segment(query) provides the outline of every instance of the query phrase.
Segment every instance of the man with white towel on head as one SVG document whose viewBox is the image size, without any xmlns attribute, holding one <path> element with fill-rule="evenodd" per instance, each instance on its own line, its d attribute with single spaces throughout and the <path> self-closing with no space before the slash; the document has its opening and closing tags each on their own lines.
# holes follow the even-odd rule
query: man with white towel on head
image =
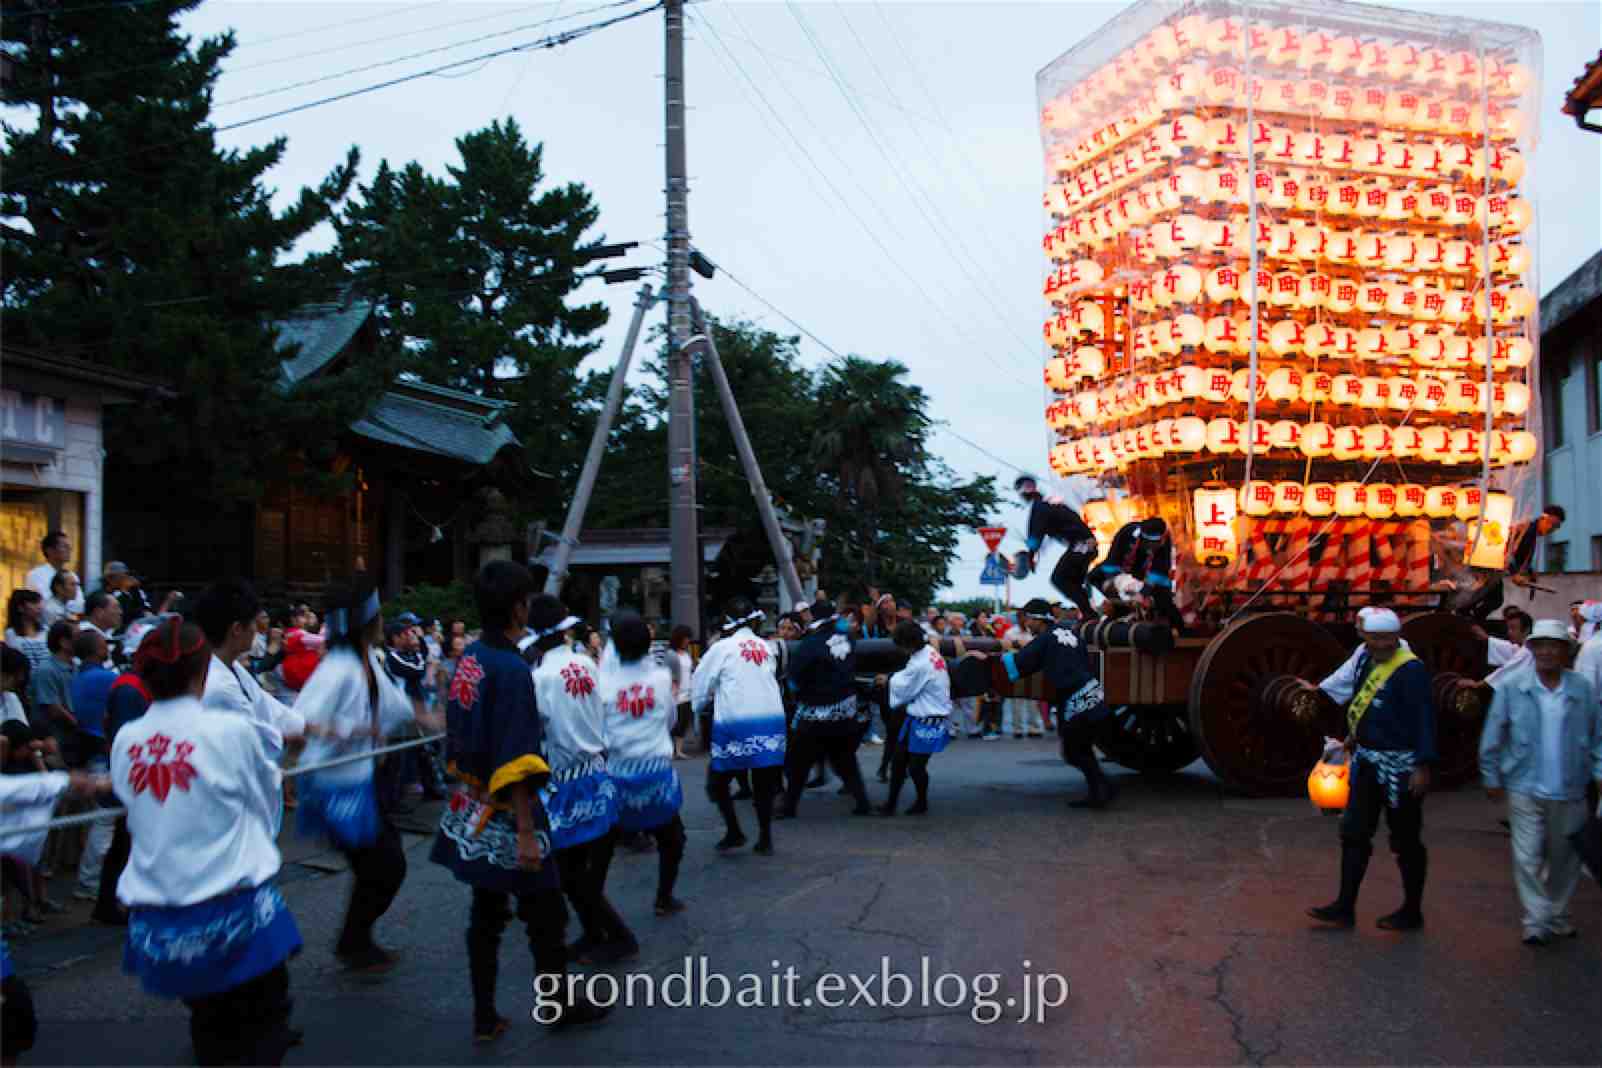
<svg viewBox="0 0 1602 1068">
<path fill-rule="evenodd" d="M 1363 643 L 1350 676 L 1345 665 L 1320 686 L 1346 708 L 1349 732 L 1344 744 L 1353 753 L 1350 798 L 1340 824 L 1342 851 L 1339 895 L 1332 903 L 1307 910 L 1314 919 L 1347 929 L 1354 925 L 1356 899 L 1369 862 L 1381 812 L 1385 816 L 1404 889 L 1403 907 L 1377 920 L 1377 927 L 1406 932 L 1423 927 L 1421 904 L 1427 869 L 1427 853 L 1421 841 L 1422 803 L 1431 783 L 1431 768 L 1437 758 L 1430 672 L 1400 638 L 1401 621 L 1391 609 L 1371 607 L 1359 614 L 1359 630 Z"/>
</svg>

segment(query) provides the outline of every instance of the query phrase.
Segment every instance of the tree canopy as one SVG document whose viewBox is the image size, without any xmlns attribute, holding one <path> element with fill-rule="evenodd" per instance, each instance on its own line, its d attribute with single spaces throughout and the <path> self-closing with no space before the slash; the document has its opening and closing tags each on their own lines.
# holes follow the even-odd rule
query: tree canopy
<svg viewBox="0 0 1602 1068">
<path fill-rule="evenodd" d="M 272 323 L 303 302 L 329 295 L 315 269 L 283 263 L 301 239 L 329 218 L 349 188 L 359 159 L 355 147 L 316 189 L 304 189 L 288 210 L 275 211 L 264 177 L 284 156 L 284 139 L 243 151 L 219 148 L 211 121 L 211 92 L 234 41 L 231 33 L 193 43 L 177 29 L 177 18 L 199 0 L 159 0 L 137 5 L 58 6 L 33 0 L 9 3 L 0 31 L 14 62 L 4 93 L 4 186 L 0 196 L 0 251 L 5 259 L 4 321 L 7 343 L 89 360 L 165 382 L 176 395 L 158 403 L 108 410 L 109 465 L 136 472 L 149 493 L 166 477 L 209 496 L 249 496 L 276 470 L 286 449 L 318 448 L 366 409 L 388 378 L 381 367 L 354 367 L 290 398 L 281 390 Z"/>
<path fill-rule="evenodd" d="M 997 500 L 992 478 L 962 481 L 929 450 L 930 421 L 926 393 L 907 382 L 904 364 L 850 357 L 813 371 L 801 365 L 798 337 L 782 336 L 745 321 L 712 322 L 714 337 L 764 477 L 777 505 L 795 519 L 824 520 L 820 586 L 831 593 L 875 583 L 918 605 L 926 605 L 945 581 L 963 529 L 981 524 Z M 586 525 L 596 527 L 667 526 L 666 389 L 661 355 L 648 365 L 648 381 L 633 392 L 613 432 Z M 737 532 L 706 591 L 715 599 L 750 590 L 751 579 L 772 560 L 717 394 L 699 367 L 695 404 L 702 528 L 729 527 Z"/>
<path fill-rule="evenodd" d="M 571 305 L 568 300 L 586 278 L 581 270 L 599 212 L 588 190 L 578 183 L 544 189 L 543 146 L 527 142 L 516 120 L 509 118 L 456 139 L 459 161 L 438 178 L 413 161 L 396 170 L 385 160 L 334 221 L 340 239 L 332 258 L 357 291 L 375 300 L 383 345 L 426 381 L 516 403 L 508 422 L 525 446 L 531 466 L 555 475 L 565 485 L 575 477 L 584 449 L 583 415 L 594 407 L 578 366 L 599 344 L 590 338 L 607 322 L 607 309 L 598 301 Z"/>
</svg>

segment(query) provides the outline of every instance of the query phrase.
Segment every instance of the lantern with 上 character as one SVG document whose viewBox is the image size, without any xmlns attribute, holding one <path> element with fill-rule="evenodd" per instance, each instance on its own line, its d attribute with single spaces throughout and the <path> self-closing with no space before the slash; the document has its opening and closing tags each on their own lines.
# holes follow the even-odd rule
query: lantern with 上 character
<svg viewBox="0 0 1602 1068">
<path fill-rule="evenodd" d="M 1193 517 L 1195 525 L 1194 549 L 1197 560 L 1208 567 L 1222 567 L 1234 562 L 1238 551 L 1235 529 L 1237 510 L 1237 497 L 1234 491 L 1225 487 L 1195 489 L 1193 497 Z"/>
</svg>

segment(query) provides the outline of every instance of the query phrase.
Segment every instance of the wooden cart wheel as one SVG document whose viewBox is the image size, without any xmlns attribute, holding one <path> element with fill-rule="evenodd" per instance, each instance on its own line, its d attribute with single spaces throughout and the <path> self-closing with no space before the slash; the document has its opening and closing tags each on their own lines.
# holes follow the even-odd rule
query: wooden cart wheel
<svg viewBox="0 0 1602 1068">
<path fill-rule="evenodd" d="M 1434 785 L 1440 788 L 1452 788 L 1474 779 L 1478 773 L 1478 746 L 1491 695 L 1480 683 L 1489 671 L 1486 642 L 1474 635 L 1472 623 L 1460 616 L 1436 612 L 1412 616 L 1403 623 L 1402 635 L 1415 655 L 1430 669 L 1437 727 L 1437 747 L 1440 758 L 1435 768 Z"/>
<path fill-rule="evenodd" d="M 1152 774 L 1168 774 L 1182 769 L 1195 761 L 1201 752 L 1191 731 L 1187 706 L 1180 704 L 1128 705 L 1116 707 L 1099 729 L 1096 743 L 1109 760 L 1130 769 Z"/>
<path fill-rule="evenodd" d="M 1291 613 L 1270 613 L 1242 619 L 1219 634 L 1205 650 L 1190 684 L 1189 726 L 1209 767 L 1228 785 L 1259 794 L 1293 794 L 1304 789 L 1308 772 L 1317 761 L 1325 738 L 1345 735 L 1339 708 L 1308 691 L 1343 661 L 1348 653 L 1324 627 Z"/>
</svg>

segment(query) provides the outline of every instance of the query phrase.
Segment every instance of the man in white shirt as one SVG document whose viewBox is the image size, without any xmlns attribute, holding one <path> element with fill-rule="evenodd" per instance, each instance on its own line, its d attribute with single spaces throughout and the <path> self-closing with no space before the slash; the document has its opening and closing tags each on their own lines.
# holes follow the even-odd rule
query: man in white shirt
<svg viewBox="0 0 1602 1068">
<path fill-rule="evenodd" d="M 26 577 L 26 585 L 47 599 L 51 596 L 51 583 L 57 571 L 68 570 L 77 579 L 67 566 L 72 554 L 71 541 L 63 531 L 55 530 L 46 535 L 41 542 L 41 551 L 47 561 L 30 570 Z M 83 612 L 83 603 L 80 581 L 79 593 L 66 604 L 68 612 L 76 614 Z"/>
<path fill-rule="evenodd" d="M 1534 663 L 1497 688 L 1482 736 L 1479 759 L 1482 776 L 1491 800 L 1508 799 L 1516 887 L 1523 909 L 1523 941 L 1530 946 L 1544 945 L 1554 937 L 1571 937 L 1576 933 L 1569 918 L 1569 901 L 1579 881 L 1580 859 L 1567 838 L 1585 823 L 1585 795 L 1588 779 L 1602 784 L 1602 707 L 1590 683 L 1578 673 L 1562 667 L 1571 647 L 1567 629 L 1560 619 L 1536 622 L 1527 645 Z"/>
</svg>

